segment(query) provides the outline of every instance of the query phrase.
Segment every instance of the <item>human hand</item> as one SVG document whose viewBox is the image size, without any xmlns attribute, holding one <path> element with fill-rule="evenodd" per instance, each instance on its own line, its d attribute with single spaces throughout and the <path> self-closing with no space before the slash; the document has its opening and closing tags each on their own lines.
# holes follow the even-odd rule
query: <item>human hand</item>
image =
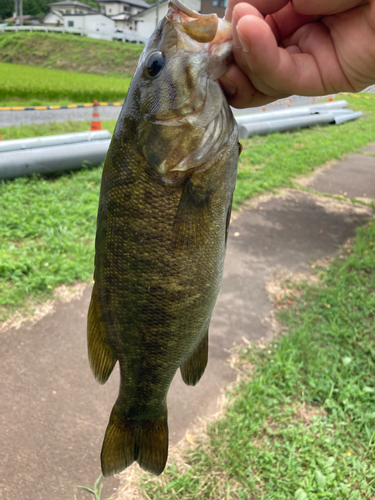
<svg viewBox="0 0 375 500">
<path fill-rule="evenodd" d="M 229 0 L 225 17 L 233 22 L 233 53 L 234 59 L 220 81 L 231 105 L 238 108 L 258 106 L 292 94 L 307 95 L 325 95 L 344 91 L 355 92 L 362 90 L 375 82 L 375 0 L 292 0 L 248 0 L 249 3 L 239 3 L 239 0 Z"/>
</svg>

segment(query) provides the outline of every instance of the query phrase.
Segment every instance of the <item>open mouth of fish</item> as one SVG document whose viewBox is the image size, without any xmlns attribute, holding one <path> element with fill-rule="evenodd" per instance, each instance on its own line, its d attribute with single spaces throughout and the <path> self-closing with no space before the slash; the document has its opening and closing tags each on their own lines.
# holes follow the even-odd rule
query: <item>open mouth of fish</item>
<svg viewBox="0 0 375 500">
<path fill-rule="evenodd" d="M 217 58 L 222 50 L 222 56 L 227 57 L 231 50 L 231 46 L 226 45 L 232 41 L 232 37 L 231 22 L 220 18 L 215 14 L 202 15 L 190 9 L 178 0 L 174 0 L 172 4 L 170 1 L 167 17 L 180 26 L 181 30 L 185 32 L 189 38 L 199 43 L 210 43 L 209 52 L 210 56 Z M 182 45 L 186 50 L 190 50 L 191 44 L 186 43 L 187 39 L 182 38 Z"/>
<path fill-rule="evenodd" d="M 232 51 L 232 36 L 231 23 L 220 18 L 215 14 L 203 15 L 193 11 L 177 0 L 169 3 L 167 15 L 159 24 L 153 36 L 146 46 L 143 61 L 145 76 L 152 75 L 146 82 L 144 92 L 140 99 L 146 110 L 138 128 L 138 139 L 141 152 L 167 184 L 174 184 L 182 182 L 186 173 L 198 168 L 202 171 L 208 168 L 217 151 L 221 150 L 231 131 L 228 127 L 230 111 L 224 100 L 222 89 L 217 81 L 226 69 L 226 62 Z M 167 148 L 162 146 L 168 142 Z"/>
</svg>

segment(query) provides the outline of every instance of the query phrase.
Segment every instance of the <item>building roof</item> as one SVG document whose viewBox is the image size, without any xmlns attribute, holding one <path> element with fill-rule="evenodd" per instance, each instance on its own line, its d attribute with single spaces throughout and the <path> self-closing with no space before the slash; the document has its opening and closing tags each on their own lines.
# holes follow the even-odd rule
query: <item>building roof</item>
<svg viewBox="0 0 375 500">
<path fill-rule="evenodd" d="M 31 20 L 38 19 L 38 17 L 33 15 L 22 15 L 23 21 L 27 20 Z M 14 17 L 15 16 L 5 19 L 6 22 L 15 22 L 16 20 L 18 21 L 20 20 L 20 16 Z"/>
<path fill-rule="evenodd" d="M 116 15 L 110 16 L 110 18 L 116 21 L 123 21 L 128 20 L 130 16 L 129 15 L 124 13 L 121 13 Z"/>
<path fill-rule="evenodd" d="M 71 6 L 89 9 L 90 10 L 96 10 L 96 9 L 88 5 L 83 3 L 76 0 L 60 0 L 62 1 L 46 4 L 51 8 L 60 6 L 61 7 L 67 6 L 65 7 Z"/>
<path fill-rule="evenodd" d="M 47 17 L 47 16 L 51 15 L 51 14 L 56 16 L 57 17 L 62 21 L 63 21 L 63 16 L 62 12 L 57 10 L 52 9 L 46 13 L 40 20 L 43 23 Z"/>
<path fill-rule="evenodd" d="M 96 2 L 100 4 L 111 3 L 118 3 L 127 4 L 138 7 L 141 7 L 145 9 L 147 9 L 151 6 L 144 0 L 95 0 Z"/>
<path fill-rule="evenodd" d="M 94 11 L 94 12 L 81 13 L 73 14 L 63 14 L 63 17 L 77 17 L 90 16 L 97 15 L 108 18 L 108 19 L 112 20 L 112 18 L 98 11 Z"/>
</svg>

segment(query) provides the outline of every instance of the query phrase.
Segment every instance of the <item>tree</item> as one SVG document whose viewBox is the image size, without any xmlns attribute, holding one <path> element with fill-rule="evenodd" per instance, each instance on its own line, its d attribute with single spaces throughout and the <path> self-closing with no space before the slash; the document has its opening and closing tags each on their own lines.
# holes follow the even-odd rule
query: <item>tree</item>
<svg viewBox="0 0 375 500">
<path fill-rule="evenodd" d="M 12 17 L 14 10 L 14 1 L 12 0 L 0 0 L 0 19 L 4 20 L 5 19 L 11 17 Z"/>
</svg>

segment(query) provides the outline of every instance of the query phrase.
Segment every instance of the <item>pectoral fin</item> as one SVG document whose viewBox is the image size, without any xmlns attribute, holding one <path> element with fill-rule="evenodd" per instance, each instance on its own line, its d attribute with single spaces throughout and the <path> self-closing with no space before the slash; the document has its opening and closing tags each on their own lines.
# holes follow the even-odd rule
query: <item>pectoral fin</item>
<svg viewBox="0 0 375 500">
<path fill-rule="evenodd" d="M 102 319 L 97 285 L 95 284 L 93 288 L 91 300 L 88 313 L 88 322 L 87 333 L 88 349 L 89 363 L 96 379 L 100 384 L 104 384 L 109 377 L 117 361 L 113 354 L 109 344 Z"/>
<path fill-rule="evenodd" d="M 173 230 L 173 237 L 177 246 L 185 248 L 200 246 L 206 241 L 207 235 L 207 221 L 210 214 L 210 201 L 211 191 L 206 189 L 198 188 L 194 185 L 191 179 L 188 179 L 184 187 L 178 208 Z"/>
<path fill-rule="evenodd" d="M 193 386 L 197 384 L 202 376 L 205 370 L 207 364 L 208 358 L 208 329 L 203 338 L 193 353 L 188 359 L 180 368 L 182 377 L 184 382 L 188 385 Z"/>
</svg>

